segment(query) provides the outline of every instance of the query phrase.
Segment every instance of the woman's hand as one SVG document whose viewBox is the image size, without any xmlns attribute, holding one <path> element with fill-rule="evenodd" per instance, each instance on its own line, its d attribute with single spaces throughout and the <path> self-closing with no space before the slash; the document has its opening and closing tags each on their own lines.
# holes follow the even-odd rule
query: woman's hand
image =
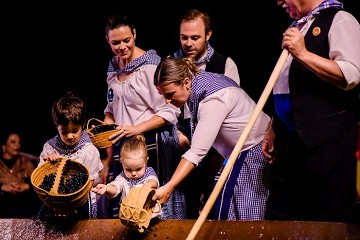
<svg viewBox="0 0 360 240">
<path fill-rule="evenodd" d="M 143 133 L 137 128 L 139 127 L 128 125 L 120 125 L 116 128 L 118 131 L 116 133 L 112 134 L 109 138 L 112 142 L 114 144 L 124 137 L 130 137 L 139 134 Z"/>
<path fill-rule="evenodd" d="M 267 158 L 270 164 L 275 160 L 275 149 L 274 144 L 275 138 L 275 134 L 272 127 L 272 124 L 270 124 L 270 126 L 267 132 L 264 137 L 262 144 L 262 152 Z"/>
<path fill-rule="evenodd" d="M 12 182 L 8 183 L 4 183 L 2 186 L 2 191 L 8 192 L 11 193 L 17 193 L 21 192 L 28 191 L 30 188 L 29 184 L 25 183 Z"/>
<path fill-rule="evenodd" d="M 20 183 L 19 185 L 18 183 L 17 192 L 22 192 L 27 191 L 31 188 L 30 187 L 28 183 Z"/>
<path fill-rule="evenodd" d="M 4 183 L 2 186 L 2 191 L 11 193 L 15 193 L 17 192 L 18 184 L 14 182 L 9 182 L 11 183 Z"/>
<path fill-rule="evenodd" d="M 174 190 L 174 188 L 170 187 L 169 183 L 168 183 L 156 190 L 156 191 L 152 198 L 153 201 L 157 201 L 158 200 L 161 204 L 166 203 L 169 199 L 171 195 Z"/>
</svg>

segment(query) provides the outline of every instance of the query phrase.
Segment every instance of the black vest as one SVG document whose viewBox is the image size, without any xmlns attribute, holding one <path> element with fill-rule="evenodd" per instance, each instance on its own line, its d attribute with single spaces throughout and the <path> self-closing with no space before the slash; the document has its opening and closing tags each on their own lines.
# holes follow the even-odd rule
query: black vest
<svg viewBox="0 0 360 240">
<path fill-rule="evenodd" d="M 294 59 L 291 65 L 289 75 L 289 84 L 292 108 L 297 133 L 304 142 L 309 148 L 317 146 L 328 139 L 339 134 L 345 130 L 352 128 L 357 124 L 357 118 L 356 113 L 359 107 L 359 87 L 349 91 L 344 90 L 337 87 L 322 80 L 315 74 L 309 70 L 303 65 Z M 325 58 L 329 58 L 328 32 L 335 14 L 340 10 L 336 8 L 328 8 L 320 11 L 320 14 L 316 15 L 314 21 L 305 35 L 305 44 L 308 50 Z M 315 26 L 321 29 L 320 34 L 316 36 L 312 33 Z"/>
<path fill-rule="evenodd" d="M 211 57 L 209 62 L 206 63 L 206 68 L 204 69 L 208 72 L 218 73 L 223 74 L 225 73 L 225 69 L 226 61 L 227 58 L 220 54 L 216 52 L 215 51 L 212 57 Z"/>
</svg>

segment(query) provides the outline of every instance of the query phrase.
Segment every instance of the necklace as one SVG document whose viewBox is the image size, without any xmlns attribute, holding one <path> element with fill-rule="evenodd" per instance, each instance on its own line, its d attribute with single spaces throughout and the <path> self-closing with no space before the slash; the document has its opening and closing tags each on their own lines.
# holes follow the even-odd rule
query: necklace
<svg viewBox="0 0 360 240">
<path fill-rule="evenodd" d="M 14 166 L 16 162 L 16 158 L 8 159 L 3 158 L 1 159 L 5 166 L 5 167 L 9 169 L 10 173 L 13 173 Z"/>
</svg>

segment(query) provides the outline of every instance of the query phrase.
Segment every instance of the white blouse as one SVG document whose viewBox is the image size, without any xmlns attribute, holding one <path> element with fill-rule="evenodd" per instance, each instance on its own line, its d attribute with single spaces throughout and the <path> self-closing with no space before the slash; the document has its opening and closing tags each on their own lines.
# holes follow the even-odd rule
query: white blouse
<svg viewBox="0 0 360 240">
<path fill-rule="evenodd" d="M 167 104 L 164 98 L 158 91 L 154 84 L 154 74 L 156 69 L 156 65 L 147 64 L 136 70 L 124 81 L 119 81 L 117 77 L 117 73 L 112 72 L 108 74 L 107 78 L 108 88 L 108 95 L 112 88 L 113 94 L 113 100 L 110 102 L 108 97 L 108 103 L 104 111 L 105 113 L 108 112 L 113 114 L 116 124 L 136 125 L 150 119 L 155 115 L 160 116 L 168 122 L 172 124 L 177 124 L 177 118 L 180 113 L 180 109 L 171 104 Z"/>
<path fill-rule="evenodd" d="M 224 158 L 228 158 L 231 154 L 238 140 L 243 132 L 251 117 L 256 106 L 256 104 L 242 88 L 229 87 L 218 91 L 202 100 L 199 104 L 198 113 L 197 117 L 198 121 L 192 140 L 191 147 L 182 157 L 191 162 L 197 165 L 205 156 L 211 147 L 214 147 Z M 242 149 L 245 150 L 255 146 L 261 142 L 269 127 L 270 117 L 263 112 L 261 112 L 258 117 L 247 138 Z"/>
</svg>

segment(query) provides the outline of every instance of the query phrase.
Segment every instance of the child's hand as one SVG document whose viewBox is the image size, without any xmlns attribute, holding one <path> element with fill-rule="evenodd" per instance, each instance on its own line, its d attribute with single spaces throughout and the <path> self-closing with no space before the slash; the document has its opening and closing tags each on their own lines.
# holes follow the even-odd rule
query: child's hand
<svg viewBox="0 0 360 240">
<path fill-rule="evenodd" d="M 97 184 L 96 186 L 92 188 L 92 191 L 98 195 L 103 195 L 105 194 L 107 189 L 107 185 L 103 184 Z"/>
<path fill-rule="evenodd" d="M 61 156 L 55 154 L 51 154 L 43 158 L 45 162 L 46 161 L 54 162 L 61 158 Z"/>
</svg>

